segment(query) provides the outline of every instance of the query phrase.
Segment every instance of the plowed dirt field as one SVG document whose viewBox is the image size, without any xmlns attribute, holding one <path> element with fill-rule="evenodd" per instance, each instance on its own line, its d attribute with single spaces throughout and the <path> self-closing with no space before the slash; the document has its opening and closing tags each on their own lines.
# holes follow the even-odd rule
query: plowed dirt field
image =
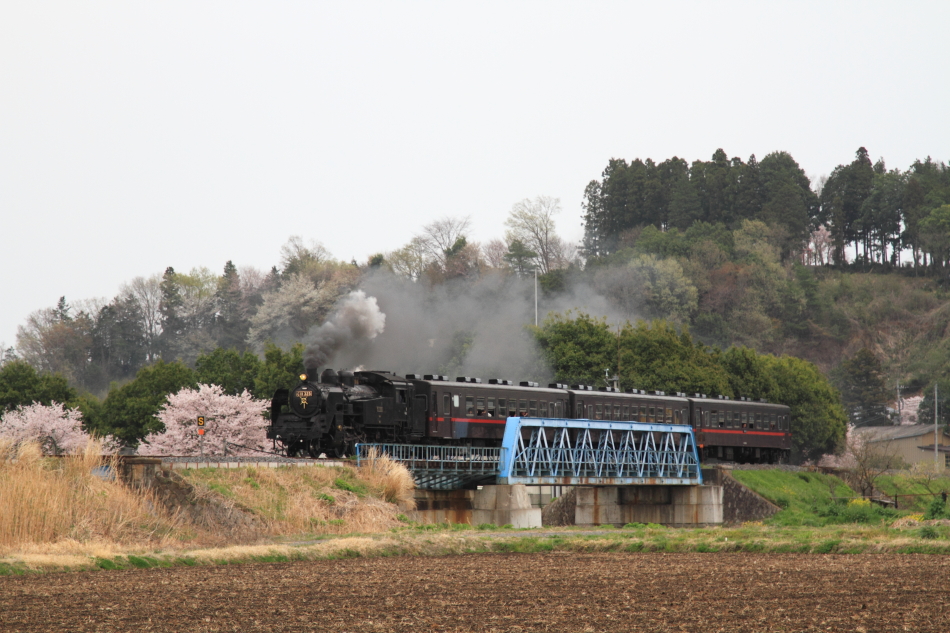
<svg viewBox="0 0 950 633">
<path fill-rule="evenodd" d="M 950 631 L 950 558 L 919 555 L 589 554 L 551 554 L 471 555 L 452 557 L 409 557 L 103 572 L 64 573 L 0 578 L 0 631 L 331 631 L 336 632 L 577 631 L 847 631 L 851 632 Z"/>
</svg>

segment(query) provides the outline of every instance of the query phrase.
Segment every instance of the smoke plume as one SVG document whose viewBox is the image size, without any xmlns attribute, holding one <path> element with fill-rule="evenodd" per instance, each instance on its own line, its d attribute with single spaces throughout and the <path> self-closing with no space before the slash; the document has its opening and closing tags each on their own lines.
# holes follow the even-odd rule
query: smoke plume
<svg viewBox="0 0 950 633">
<path fill-rule="evenodd" d="M 375 297 L 369 297 L 361 290 L 355 290 L 344 297 L 326 322 L 311 329 L 307 337 L 308 344 L 304 358 L 306 367 L 323 367 L 342 349 L 361 348 L 384 331 L 387 316 L 380 310 Z"/>
</svg>

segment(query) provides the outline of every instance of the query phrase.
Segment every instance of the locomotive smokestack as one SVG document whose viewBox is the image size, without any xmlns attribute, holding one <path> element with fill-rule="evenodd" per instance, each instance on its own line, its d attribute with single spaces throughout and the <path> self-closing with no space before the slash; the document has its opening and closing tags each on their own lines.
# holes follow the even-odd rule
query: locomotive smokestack
<svg viewBox="0 0 950 633">
<path fill-rule="evenodd" d="M 319 367 L 315 364 L 305 364 L 305 372 L 307 376 L 309 381 L 314 381 L 318 380 L 319 374 Z"/>
</svg>

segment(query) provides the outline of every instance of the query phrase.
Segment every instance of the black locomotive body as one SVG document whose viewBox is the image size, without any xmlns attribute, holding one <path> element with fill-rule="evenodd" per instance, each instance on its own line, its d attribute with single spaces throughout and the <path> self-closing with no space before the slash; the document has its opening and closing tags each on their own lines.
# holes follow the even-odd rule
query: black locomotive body
<svg viewBox="0 0 950 633">
<path fill-rule="evenodd" d="M 508 417 L 531 417 L 631 421 L 662 424 L 691 424 L 695 429 L 701 460 L 768 463 L 787 462 L 791 450 L 790 409 L 783 405 L 752 401 L 633 390 L 623 392 L 610 388 L 594 389 L 590 386 L 553 384 L 543 388 L 535 383 L 491 380 L 484 384 L 477 378 L 460 377 L 453 381 L 444 376 L 409 374 L 403 377 L 384 371 L 335 372 L 326 369 L 318 382 L 305 375 L 294 390 L 278 390 L 273 398 L 268 436 L 291 456 L 303 454 L 337 456 L 351 454 L 357 442 L 460 444 L 479 446 L 500 446 Z"/>
</svg>

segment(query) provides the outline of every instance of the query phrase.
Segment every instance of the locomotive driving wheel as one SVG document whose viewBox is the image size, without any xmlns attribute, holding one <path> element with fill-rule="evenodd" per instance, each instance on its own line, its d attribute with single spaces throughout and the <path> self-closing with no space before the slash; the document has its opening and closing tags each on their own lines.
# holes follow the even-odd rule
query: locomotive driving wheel
<svg viewBox="0 0 950 633">
<path fill-rule="evenodd" d="M 355 442 L 351 441 L 342 441 L 342 442 L 335 444 L 327 450 L 327 454 L 332 457 L 342 459 L 354 454 L 355 452 Z"/>
<path fill-rule="evenodd" d="M 319 458 L 320 454 L 322 453 L 321 446 L 319 439 L 311 439 L 307 444 L 307 451 L 310 457 L 315 459 Z"/>
</svg>

